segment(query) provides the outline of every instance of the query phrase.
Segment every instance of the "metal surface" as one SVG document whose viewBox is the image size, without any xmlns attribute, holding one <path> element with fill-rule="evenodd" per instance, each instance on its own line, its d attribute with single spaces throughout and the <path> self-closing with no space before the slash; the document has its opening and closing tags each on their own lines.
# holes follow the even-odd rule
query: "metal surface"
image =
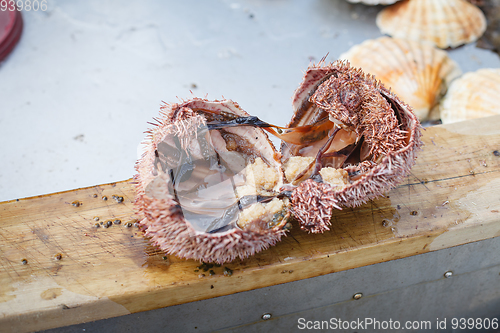
<svg viewBox="0 0 500 333">
<path fill-rule="evenodd" d="M 375 16 L 381 7 L 371 7 L 340 0 L 268 0 L 154 1 L 48 0 L 46 11 L 23 11 L 24 31 L 20 43 L 0 66 L 0 142 L 5 143 L 0 150 L 0 201 L 8 200 L 128 179 L 133 175 L 138 146 L 150 121 L 157 115 L 161 101 L 172 102 L 193 96 L 219 99 L 223 96 L 237 101 L 243 109 L 267 122 L 284 126 L 291 117 L 291 97 L 309 63 L 329 54 L 327 60 L 332 61 L 352 46 L 367 39 L 382 36 L 375 24 Z M 495 53 L 477 48 L 472 44 L 449 51 L 465 73 L 483 67 L 500 67 L 500 60 Z"/>
<path fill-rule="evenodd" d="M 220 330 L 226 332 L 282 332 L 299 331 L 299 318 L 309 321 L 328 321 L 332 318 L 354 321 L 372 318 L 381 321 L 430 321 L 433 326 L 430 331 L 436 331 L 436 322 L 447 319 L 447 328 L 438 332 L 452 332 L 451 318 L 500 318 L 500 257 L 492 254 L 500 253 L 500 237 L 448 249 L 331 274 L 261 289 L 115 318 L 46 331 L 51 333 L 88 332 L 208 332 Z M 453 277 L 448 278 L 443 277 L 446 271 L 454 271 Z M 359 299 L 352 298 L 356 293 L 362 293 L 363 297 Z M 343 330 L 331 330 L 339 333 Z M 356 330 L 344 330 L 350 333 Z M 270 318 L 265 314 L 272 314 Z"/>
</svg>

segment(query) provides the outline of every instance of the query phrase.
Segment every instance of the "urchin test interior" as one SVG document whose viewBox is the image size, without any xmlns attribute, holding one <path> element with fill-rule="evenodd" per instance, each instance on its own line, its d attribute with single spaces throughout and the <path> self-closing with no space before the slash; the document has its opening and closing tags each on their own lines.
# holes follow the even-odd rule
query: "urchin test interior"
<svg viewBox="0 0 500 333">
<path fill-rule="evenodd" d="M 204 125 L 198 127 L 196 135 L 188 142 L 180 142 L 178 137 L 168 135 L 157 145 L 153 173 L 156 177 L 148 187 L 147 194 L 157 199 L 161 198 L 160 191 L 152 191 L 155 183 L 167 183 L 168 194 L 174 197 L 185 218 L 196 232 L 218 233 L 237 227 L 246 228 L 258 218 L 272 227 L 285 215 L 284 206 L 288 199 L 283 200 L 276 198 L 273 190 L 278 180 L 278 174 L 259 157 L 245 155 L 236 148 L 243 146 L 242 139 L 221 130 L 210 130 Z"/>
</svg>

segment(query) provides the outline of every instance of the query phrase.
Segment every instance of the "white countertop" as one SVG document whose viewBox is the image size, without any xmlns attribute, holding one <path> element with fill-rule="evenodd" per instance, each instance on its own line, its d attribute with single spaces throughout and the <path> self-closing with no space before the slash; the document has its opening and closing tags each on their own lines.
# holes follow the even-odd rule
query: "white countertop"
<svg viewBox="0 0 500 333">
<path fill-rule="evenodd" d="M 123 180 L 133 176 L 138 144 L 142 140 L 149 121 L 158 114 L 161 101 L 174 102 L 194 96 L 215 99 L 228 98 L 238 102 L 242 108 L 266 121 L 280 125 L 285 125 L 291 116 L 291 97 L 310 61 L 318 61 L 329 52 L 328 60 L 333 61 L 352 46 L 366 39 L 382 36 L 375 24 L 375 15 L 382 8 L 350 4 L 342 0 L 335 0 L 159 1 L 55 1 L 49 1 L 45 12 L 23 11 L 24 29 L 20 42 L 0 66 L 0 201 L 43 194 Z M 479 49 L 472 44 L 450 51 L 450 56 L 457 61 L 464 73 L 484 67 L 500 67 L 499 57 L 492 52 Z"/>
</svg>

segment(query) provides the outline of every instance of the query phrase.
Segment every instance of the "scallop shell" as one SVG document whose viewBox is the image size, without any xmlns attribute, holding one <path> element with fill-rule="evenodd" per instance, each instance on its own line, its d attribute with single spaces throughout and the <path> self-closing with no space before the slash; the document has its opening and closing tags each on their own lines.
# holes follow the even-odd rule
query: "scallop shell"
<svg viewBox="0 0 500 333">
<path fill-rule="evenodd" d="M 431 42 L 441 48 L 454 47 L 477 40 L 484 32 L 486 28 L 486 20 L 484 15 L 479 8 L 464 0 L 405 0 L 383 9 L 377 16 L 376 23 L 382 32 L 393 37 L 416 40 L 422 40 Z"/>
<path fill-rule="evenodd" d="M 221 121 L 230 117 L 244 117 L 249 115 L 231 100 L 215 101 L 195 98 L 181 103 L 162 106 L 161 116 L 143 144 L 147 147 L 136 165 L 136 207 L 143 218 L 140 223 L 147 237 L 168 254 L 175 254 L 182 258 L 221 263 L 250 256 L 276 243 L 284 235 L 288 209 L 279 216 L 272 212 L 250 217 L 244 226 L 238 225 L 244 212 L 236 183 L 242 179 L 241 171 L 248 166 L 249 160 L 262 160 L 267 166 L 262 170 L 274 170 L 271 175 L 277 177 L 266 190 L 270 193 L 276 193 L 283 184 L 283 173 L 278 153 L 261 128 L 247 126 L 221 130 L 211 130 L 207 126 L 210 121 Z M 248 209 L 255 209 L 257 195 L 249 196 L 255 200 Z"/>
<path fill-rule="evenodd" d="M 390 5 L 395 3 L 401 0 L 347 0 L 348 2 L 355 3 L 362 3 L 366 5 Z"/>
<path fill-rule="evenodd" d="M 413 107 L 413 110 L 421 122 L 433 118 L 437 119 L 439 115 L 437 111 L 433 117 L 431 110 L 436 109 L 441 98 L 445 93 L 451 81 L 460 75 L 461 71 L 456 63 L 449 57 L 445 51 L 437 49 L 427 43 L 388 37 L 383 37 L 373 40 L 368 40 L 353 47 L 338 58 L 348 60 L 353 66 L 361 68 L 365 71 L 372 74 L 386 86 L 391 88 L 400 98 Z"/>
<path fill-rule="evenodd" d="M 415 163 L 416 154 L 422 144 L 421 140 L 420 123 L 410 107 L 370 75 L 357 68 L 351 67 L 348 62 L 337 61 L 326 65 L 322 63 L 309 67 L 301 84 L 294 95 L 293 104 L 295 112 L 288 127 L 302 126 L 314 123 L 326 117 L 333 123 L 331 130 L 316 137 L 318 145 L 300 145 L 282 144 L 281 150 L 284 160 L 311 154 L 311 148 L 317 152 L 315 167 L 326 167 L 328 162 L 332 165 L 331 169 L 349 175 L 345 186 L 337 186 L 326 181 L 321 172 L 300 183 L 292 192 L 292 210 L 295 217 L 300 221 L 302 229 L 315 233 L 329 230 L 332 209 L 344 206 L 351 207 L 357 206 L 381 195 L 401 182 Z M 335 151 L 329 152 L 328 142 L 336 146 Z M 324 162 L 319 152 L 328 157 Z M 355 133 L 355 140 L 348 135 Z M 341 137 L 337 140 L 339 133 Z"/>
<path fill-rule="evenodd" d="M 472 72 L 467 73 L 452 83 L 440 106 L 440 114 L 443 123 L 451 123 L 470 119 L 490 116 L 500 114 L 500 105 L 498 98 L 500 87 L 500 69 L 486 69 L 488 68 Z"/>
</svg>

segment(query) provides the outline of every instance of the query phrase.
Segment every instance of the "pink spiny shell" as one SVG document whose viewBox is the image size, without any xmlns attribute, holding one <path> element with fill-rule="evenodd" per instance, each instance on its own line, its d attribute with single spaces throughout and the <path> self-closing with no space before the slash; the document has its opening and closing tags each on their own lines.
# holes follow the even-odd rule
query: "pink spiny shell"
<svg viewBox="0 0 500 333">
<path fill-rule="evenodd" d="M 405 142 L 399 148 L 393 149 L 389 146 L 381 152 L 379 160 L 376 165 L 367 167 L 360 178 L 352 182 L 344 188 L 339 190 L 325 183 L 316 183 L 311 180 L 301 183 L 294 191 L 292 198 L 292 210 L 302 223 L 302 228 L 311 232 L 324 232 L 330 224 L 330 214 L 332 209 L 338 206 L 353 207 L 360 205 L 383 194 L 401 182 L 406 176 L 415 162 L 417 152 L 422 145 L 419 119 L 414 114 L 411 107 L 402 101 L 382 84 L 370 75 L 364 73 L 359 69 L 353 68 L 346 62 L 338 61 L 327 65 L 320 64 L 309 67 L 303 79 L 293 98 L 293 104 L 295 112 L 289 125 L 291 127 L 307 125 L 314 118 L 310 116 L 320 109 L 311 104 L 312 97 L 317 89 L 330 77 L 339 73 L 346 73 L 354 80 L 360 80 L 366 87 L 383 96 L 384 99 L 392 101 L 399 109 L 400 126 L 406 134 Z M 287 145 L 282 145 L 282 154 L 286 157 L 291 151 Z M 327 205 L 321 204 L 316 198 L 312 198 L 319 196 L 330 203 Z M 381 111 L 368 109 L 361 112 L 371 113 Z M 354 170 L 356 166 L 346 166 L 345 170 Z M 309 108 L 304 111 L 303 103 L 309 103 Z M 332 117 L 331 110 L 322 110 L 327 113 Z M 391 144 L 386 142 L 380 142 L 381 146 Z M 311 205 L 303 204 L 310 201 Z M 292 154 L 296 156 L 300 154 Z"/>
<path fill-rule="evenodd" d="M 151 241 L 168 254 L 175 254 L 179 257 L 207 262 L 214 262 L 223 263 L 239 258 L 243 259 L 271 246 L 280 240 L 285 231 L 282 224 L 270 229 L 255 228 L 243 230 L 238 228 L 233 228 L 227 231 L 214 233 L 201 233 L 196 231 L 184 217 L 178 204 L 160 179 L 157 191 L 163 193 L 156 198 L 147 195 L 147 187 L 155 181 L 156 177 L 153 172 L 156 146 L 168 135 L 175 135 L 182 139 L 193 135 L 192 130 L 206 119 L 192 111 L 200 108 L 218 112 L 222 111 L 241 116 L 249 115 L 239 107 L 239 105 L 229 100 L 217 101 L 210 101 L 203 99 L 195 98 L 178 104 L 164 105 L 161 110 L 162 116 L 157 125 L 149 131 L 149 135 L 145 143 L 146 149 L 143 155 L 136 164 L 137 173 L 135 179 L 137 183 L 136 190 L 137 194 L 135 204 L 143 218 L 140 222 L 146 236 L 151 238 Z M 282 174 L 279 156 L 263 131 L 259 128 L 249 128 L 253 133 L 257 133 L 260 144 L 259 148 L 262 154 L 275 161 L 276 169 Z M 193 128 L 185 128 L 176 125 L 182 120 L 189 120 Z"/>
<path fill-rule="evenodd" d="M 435 120 L 439 118 L 437 110 L 440 99 L 445 93 L 451 82 L 461 74 L 460 68 L 448 55 L 446 51 L 438 49 L 431 44 L 419 41 L 387 37 L 382 37 L 366 41 L 353 47 L 338 58 L 348 60 L 352 66 L 361 68 L 366 72 L 371 73 L 387 87 L 391 88 L 398 96 L 412 107 L 414 112 L 422 122 L 430 119 Z"/>
</svg>

